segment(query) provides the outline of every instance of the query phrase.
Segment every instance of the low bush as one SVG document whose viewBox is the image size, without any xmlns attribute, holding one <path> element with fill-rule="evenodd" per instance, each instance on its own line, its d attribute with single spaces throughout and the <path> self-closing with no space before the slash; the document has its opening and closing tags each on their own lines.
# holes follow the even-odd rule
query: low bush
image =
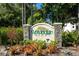
<svg viewBox="0 0 79 59">
<path fill-rule="evenodd" d="M 52 41 L 51 39 L 50 43 L 46 43 L 46 41 L 42 40 L 28 40 L 30 39 L 21 41 L 21 44 L 24 45 L 34 44 L 34 43 L 38 45 L 38 49 L 45 49 L 48 45 L 55 46 L 57 45 L 57 42 L 56 41 Z"/>
<path fill-rule="evenodd" d="M 1 36 L 0 40 L 1 38 L 1 42 L 4 46 L 5 45 L 8 43 L 7 31 L 8 31 L 7 28 L 0 28 L 0 38 Z"/>
<path fill-rule="evenodd" d="M 36 40 L 37 43 L 39 47 L 37 48 L 41 49 L 45 49 L 46 47 L 46 41 L 42 40 Z"/>
<path fill-rule="evenodd" d="M 77 31 L 73 31 L 71 32 L 63 32 L 62 34 L 63 46 L 71 46 L 78 45 L 79 43 L 79 36 Z"/>
<path fill-rule="evenodd" d="M 29 40 L 23 40 L 22 43 L 24 45 L 32 44 L 36 43 L 37 44 L 39 49 L 45 48 L 46 46 L 46 42 L 42 40 L 33 40 L 29 39 L 31 40 L 27 39 Z"/>
<path fill-rule="evenodd" d="M 56 46 L 57 45 L 57 41 L 56 40 L 54 41 L 50 41 L 50 43 L 49 44 L 53 46 Z"/>
<path fill-rule="evenodd" d="M 28 55 L 36 55 L 34 56 L 39 55 L 46 55 L 51 54 L 56 52 L 56 42 L 52 41 L 46 46 L 46 42 L 42 40 L 23 40 L 22 43 L 24 45 L 19 46 L 15 45 L 11 47 L 10 47 L 9 51 L 10 51 L 12 55 L 18 54 L 19 52 L 19 54 Z M 17 47 L 18 47 L 18 48 L 17 49 Z M 19 49 L 19 47 L 20 47 L 20 48 Z"/>
<path fill-rule="evenodd" d="M 33 40 L 25 39 L 27 40 L 22 40 L 21 43 L 22 45 L 26 45 L 34 43 L 33 42 Z"/>
<path fill-rule="evenodd" d="M 12 44 L 18 44 L 19 42 L 19 41 L 23 40 L 23 35 L 22 28 L 14 28 L 12 27 L 6 28 L 2 27 L 4 28 L 0 28 L 0 35 L 1 43 L 4 45 L 11 44 L 11 40 L 12 42 Z"/>
</svg>

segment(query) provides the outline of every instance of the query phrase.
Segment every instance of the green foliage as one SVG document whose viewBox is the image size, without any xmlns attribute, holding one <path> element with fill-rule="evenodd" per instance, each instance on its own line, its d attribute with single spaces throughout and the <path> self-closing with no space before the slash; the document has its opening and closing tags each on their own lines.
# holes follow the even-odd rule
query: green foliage
<svg viewBox="0 0 79 59">
<path fill-rule="evenodd" d="M 13 25 L 17 27 L 17 26 L 21 26 L 21 8 L 20 4 L 10 4 L 4 3 L 6 4 L 0 4 L 0 26 L 5 26 L 3 27 L 7 26 L 5 27 L 9 26 L 13 26 Z"/>
<path fill-rule="evenodd" d="M 43 3 L 42 7 L 43 8 L 39 10 L 34 7 L 33 7 L 32 11 L 33 9 L 32 20 L 31 18 L 31 14 L 30 17 L 27 18 L 28 20 L 27 24 L 28 23 L 30 22 L 30 24 L 34 24 L 42 22 L 43 22 L 47 21 L 45 20 L 48 16 L 49 13 L 51 15 L 49 17 L 53 24 L 55 22 L 60 22 L 64 23 L 67 22 L 76 23 L 77 21 L 77 14 L 78 4 L 73 3 L 75 4 L 71 3 L 73 4 L 58 3 L 60 4 L 54 3 L 56 4 L 47 3 Z M 34 10 L 34 8 L 35 8 L 35 9 Z M 30 20 L 29 21 L 29 19 L 30 19 Z M 73 21 L 73 19 L 74 19 L 74 20 Z"/>
<path fill-rule="evenodd" d="M 17 39 L 18 43 L 21 43 L 19 41 L 23 40 L 23 33 L 22 28 L 18 28 L 16 29 Z"/>
<path fill-rule="evenodd" d="M 55 46 L 57 45 L 57 41 L 56 40 L 54 41 L 50 41 L 50 43 L 48 44 Z"/>
<path fill-rule="evenodd" d="M 78 45 L 79 43 L 79 36 L 77 31 L 72 31 L 74 32 L 63 32 L 62 34 L 63 46 L 68 46 L 71 45 L 69 46 L 76 44 L 74 45 Z"/>
<path fill-rule="evenodd" d="M 42 40 L 38 40 L 36 41 L 39 47 L 37 48 L 42 49 L 46 48 L 46 41 Z"/>
<path fill-rule="evenodd" d="M 5 27 L 1 28 L 0 29 L 0 33 L 1 43 L 5 45 L 10 44 L 10 43 L 9 39 L 7 35 L 8 31 L 10 31 L 10 29 L 8 28 L 3 28 Z M 23 34 L 22 36 L 23 31 L 22 33 L 22 28 L 17 28 L 16 31 L 16 35 L 17 33 L 16 38 L 17 39 L 13 39 L 13 43 L 17 44 L 15 43 L 17 43 L 18 45 L 19 41 L 23 40 Z M 10 35 L 11 35 L 11 34 L 10 33 Z"/>
<path fill-rule="evenodd" d="M 6 45 L 8 40 L 7 33 L 7 28 L 1 28 L 0 31 L 1 43 L 4 45 Z"/>
<path fill-rule="evenodd" d="M 24 45 L 31 44 L 35 41 L 27 39 L 25 40 L 23 40 L 22 43 Z"/>
<path fill-rule="evenodd" d="M 42 40 L 35 40 L 25 39 L 27 40 L 23 40 L 22 43 L 24 45 L 33 44 L 31 43 L 36 43 L 37 44 L 39 49 L 45 48 L 46 46 L 46 42 Z"/>
<path fill-rule="evenodd" d="M 27 22 L 27 23 L 32 25 L 38 23 L 44 22 L 45 21 L 43 17 L 43 11 L 41 10 L 36 10 L 34 14 L 32 16 L 28 17 Z"/>
<path fill-rule="evenodd" d="M 74 40 L 73 44 L 78 45 L 79 43 L 79 38 L 78 31 L 75 31 L 70 34 L 72 34 L 73 42 Z"/>
<path fill-rule="evenodd" d="M 36 43 L 38 45 L 38 49 L 45 49 L 48 45 L 47 44 L 51 45 L 52 46 L 56 46 L 57 45 L 57 41 L 49 41 L 51 42 L 46 44 L 46 41 L 42 40 L 34 40 L 26 39 L 28 40 L 24 40 L 21 42 L 24 46 L 25 45 Z"/>
<path fill-rule="evenodd" d="M 74 3 L 75 4 L 71 3 L 73 4 L 68 3 L 70 4 L 62 3 L 55 4 L 57 3 L 53 4 L 47 3 L 43 3 L 42 8 L 38 10 L 33 4 L 33 6 L 29 6 L 32 5 L 28 3 L 27 5 L 26 3 L 26 23 L 34 25 L 32 24 L 34 24 L 42 22 L 45 22 L 45 18 L 46 19 L 48 14 L 51 14 L 49 17 L 53 24 L 53 22 L 62 22 L 64 22 L 62 23 L 69 22 L 74 22 L 72 23 L 77 22 L 77 14 L 78 4 Z M 10 3 L 9 4 L 7 3 L 3 4 L 0 4 L 0 27 L 4 26 L 5 27 L 10 26 L 14 26 L 18 27 L 22 26 L 22 17 L 21 19 L 22 15 L 22 12 L 21 14 L 22 10 L 22 4 Z M 31 19 L 31 12 L 33 12 L 32 17 Z M 74 16 L 74 21 L 73 19 Z"/>
<path fill-rule="evenodd" d="M 32 22 L 31 18 L 30 16 L 27 20 L 27 24 L 30 24 L 31 26 Z"/>
<path fill-rule="evenodd" d="M 58 3 L 53 4 L 47 3 L 48 4 L 43 4 L 43 11 L 45 16 L 44 16 L 46 19 L 47 15 L 47 14 L 51 14 L 51 16 L 49 18 L 51 19 L 52 23 L 55 22 L 60 22 L 64 23 L 69 22 L 75 23 L 79 20 L 77 20 L 77 16 L 78 4 L 72 4 L 74 3 L 70 4 L 61 3 L 57 4 Z"/>
</svg>

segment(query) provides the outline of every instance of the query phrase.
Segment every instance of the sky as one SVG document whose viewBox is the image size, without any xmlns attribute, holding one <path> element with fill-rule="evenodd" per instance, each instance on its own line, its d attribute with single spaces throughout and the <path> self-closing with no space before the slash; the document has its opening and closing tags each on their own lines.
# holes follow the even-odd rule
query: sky
<svg viewBox="0 0 79 59">
<path fill-rule="evenodd" d="M 36 5 L 37 9 L 41 9 L 42 7 L 42 3 L 37 3 Z"/>
</svg>

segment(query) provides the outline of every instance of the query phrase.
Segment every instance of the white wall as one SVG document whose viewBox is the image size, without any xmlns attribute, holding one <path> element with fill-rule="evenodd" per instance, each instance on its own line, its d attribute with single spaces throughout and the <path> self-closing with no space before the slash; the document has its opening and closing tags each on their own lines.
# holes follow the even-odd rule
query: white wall
<svg viewBox="0 0 79 59">
<path fill-rule="evenodd" d="M 64 31 L 69 31 L 70 32 L 74 30 L 76 30 L 76 24 L 66 23 L 65 22 L 65 26 L 63 28 Z"/>
</svg>

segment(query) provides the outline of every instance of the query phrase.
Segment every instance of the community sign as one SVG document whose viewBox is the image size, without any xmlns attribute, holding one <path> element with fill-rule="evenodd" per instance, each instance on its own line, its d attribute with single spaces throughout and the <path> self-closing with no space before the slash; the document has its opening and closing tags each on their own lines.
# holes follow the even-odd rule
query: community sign
<svg viewBox="0 0 79 59">
<path fill-rule="evenodd" d="M 44 40 L 48 41 L 53 40 L 54 42 L 55 38 L 54 39 L 55 35 L 55 31 L 54 26 L 51 25 L 46 23 L 38 23 L 32 26 L 32 39 L 35 40 Z"/>
</svg>

